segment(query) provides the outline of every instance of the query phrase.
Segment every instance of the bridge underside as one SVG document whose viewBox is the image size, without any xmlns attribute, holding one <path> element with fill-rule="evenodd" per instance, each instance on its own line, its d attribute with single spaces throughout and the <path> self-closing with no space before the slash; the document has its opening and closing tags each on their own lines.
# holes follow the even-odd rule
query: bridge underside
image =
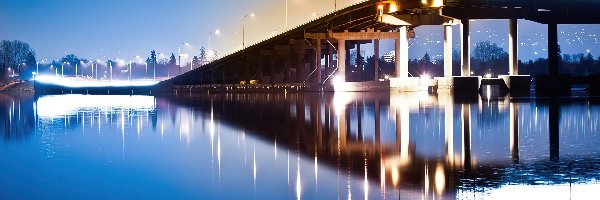
<svg viewBox="0 0 600 200">
<path fill-rule="evenodd" d="M 558 49 L 557 24 L 593 24 L 600 23 L 600 18 L 594 16 L 596 11 L 600 6 L 600 2 L 595 0 L 548 0 L 544 1 L 528 0 L 516 1 L 494 0 L 389 0 L 387 1 L 365 1 L 327 15 L 234 53 L 177 77 L 169 81 L 175 87 L 221 84 L 273 86 L 277 85 L 292 84 L 296 89 L 306 87 L 319 92 L 335 86 L 337 82 L 372 82 L 375 87 L 365 87 L 365 90 L 382 90 L 377 87 L 398 88 L 403 91 L 419 90 L 433 85 L 440 89 L 454 89 L 456 83 L 470 80 L 470 40 L 469 21 L 475 19 L 505 19 L 509 21 L 508 51 L 509 55 L 509 77 L 503 79 L 521 83 L 527 83 L 528 76 L 518 76 L 518 56 L 517 19 L 525 19 L 549 25 L 548 32 L 549 69 L 550 75 L 558 75 Z M 422 25 L 444 25 L 444 77 L 439 77 L 433 83 L 424 83 L 417 77 L 410 77 L 408 70 L 408 39 L 414 36 L 413 28 Z M 356 65 L 350 66 L 351 49 L 358 53 L 354 56 L 359 61 L 366 55 L 361 55 L 361 44 L 372 43 L 375 58 L 380 58 L 379 47 L 380 40 L 395 40 L 395 76 L 386 84 L 377 83 L 384 80 L 381 73 L 379 59 L 375 59 L 371 77 L 362 77 Z M 461 76 L 452 78 L 452 26 L 460 26 L 461 33 Z M 465 86 L 466 90 L 479 90 L 480 82 Z M 510 82 L 505 82 L 510 91 L 514 88 L 527 89 L 530 87 L 510 87 Z"/>
</svg>

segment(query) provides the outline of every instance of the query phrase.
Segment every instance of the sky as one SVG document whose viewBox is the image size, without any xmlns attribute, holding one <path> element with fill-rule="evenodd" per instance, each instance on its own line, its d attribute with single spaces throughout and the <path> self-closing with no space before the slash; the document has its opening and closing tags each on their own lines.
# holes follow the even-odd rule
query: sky
<svg viewBox="0 0 600 200">
<path fill-rule="evenodd" d="M 182 52 L 197 55 L 201 46 L 208 46 L 209 35 L 217 28 L 221 33 L 211 35 L 211 46 L 222 56 L 241 48 L 243 17 L 253 12 L 255 16 L 246 19 L 246 46 L 253 44 L 285 29 L 286 0 L 236 0 L 232 1 L 212 0 L 37 0 L 0 0 L 0 40 L 19 40 L 27 42 L 35 49 L 39 59 L 57 59 L 71 53 L 83 58 L 104 60 L 118 58 L 126 60 L 135 60 L 137 55 L 143 58 L 148 56 L 150 51 L 154 50 L 167 56 L 173 53 L 177 54 L 180 47 Z M 600 54 L 600 25 L 559 25 L 559 40 L 563 53 L 591 53 L 597 58 Z M 546 25 L 519 19 L 519 59 L 526 60 L 547 57 Z M 441 26 L 422 26 L 416 28 L 417 38 L 410 40 L 410 48 L 409 55 L 412 59 L 421 57 L 427 52 L 435 58 L 441 58 L 443 47 L 443 34 Z M 288 0 L 288 27 L 292 28 L 318 16 L 324 15 L 334 10 L 334 0 Z M 477 20 L 472 22 L 472 45 L 480 41 L 488 40 L 507 48 L 508 20 Z M 338 8 L 348 6 L 360 0 L 337 0 Z M 459 27 L 454 26 L 454 47 L 458 50 L 459 40 Z M 393 42 L 389 41 L 382 44 L 382 52 L 393 51 Z M 363 48 L 367 54 L 372 54 L 371 48 Z"/>
</svg>

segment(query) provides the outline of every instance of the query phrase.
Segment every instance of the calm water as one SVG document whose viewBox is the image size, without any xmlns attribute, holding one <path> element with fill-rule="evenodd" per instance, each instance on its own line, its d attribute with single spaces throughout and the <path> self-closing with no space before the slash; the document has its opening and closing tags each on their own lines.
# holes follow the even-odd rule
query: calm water
<svg viewBox="0 0 600 200">
<path fill-rule="evenodd" d="M 70 199 L 75 198 L 98 199 L 400 199 L 591 199 L 600 191 L 600 107 L 598 99 L 577 97 L 561 98 L 479 98 L 469 102 L 459 101 L 448 95 L 369 93 L 340 93 L 334 94 L 238 94 L 186 95 L 173 97 L 62 95 L 36 98 L 0 96 L 0 199 Z"/>
</svg>

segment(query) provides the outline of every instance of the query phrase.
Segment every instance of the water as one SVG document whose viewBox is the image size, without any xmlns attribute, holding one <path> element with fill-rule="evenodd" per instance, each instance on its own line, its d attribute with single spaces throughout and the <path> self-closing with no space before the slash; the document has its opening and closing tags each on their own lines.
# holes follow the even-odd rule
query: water
<svg viewBox="0 0 600 200">
<path fill-rule="evenodd" d="M 600 105 L 596 98 L 580 97 L 535 98 L 479 97 L 469 102 L 456 100 L 448 95 L 365 93 L 314 94 L 211 94 L 183 95 L 171 97 L 66 95 L 34 97 L 0 96 L 0 198 L 5 199 L 173 199 L 509 199 L 590 199 L 600 188 Z"/>
</svg>

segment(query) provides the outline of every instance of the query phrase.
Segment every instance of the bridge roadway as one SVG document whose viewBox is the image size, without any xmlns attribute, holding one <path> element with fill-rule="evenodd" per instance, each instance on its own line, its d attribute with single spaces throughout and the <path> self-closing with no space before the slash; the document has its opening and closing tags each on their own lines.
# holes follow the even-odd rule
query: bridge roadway
<svg viewBox="0 0 600 200">
<path fill-rule="evenodd" d="M 479 19 L 505 19 L 509 21 L 508 49 L 509 57 L 509 75 L 502 77 L 510 91 L 528 90 L 531 77 L 519 74 L 518 57 L 517 18 L 548 24 L 549 76 L 560 77 L 558 70 L 559 50 L 557 24 L 600 24 L 600 17 L 595 16 L 600 6 L 600 0 L 387 0 L 383 1 L 367 0 L 326 15 L 233 53 L 167 81 L 161 83 L 161 89 L 181 91 L 233 91 L 285 89 L 287 91 L 329 91 L 334 90 L 365 91 L 388 90 L 392 88 L 402 91 L 422 90 L 424 84 L 416 77 L 410 77 L 408 70 L 408 39 L 414 36 L 413 27 L 425 25 L 444 25 L 444 77 L 437 77 L 433 83 L 424 86 L 434 86 L 438 89 L 451 89 L 455 91 L 478 91 L 481 78 L 470 76 L 470 20 Z M 361 44 L 373 43 L 375 57 L 380 57 L 379 48 L 380 40 L 395 40 L 395 76 L 388 81 L 383 81 L 379 61 L 375 62 L 374 78 L 370 80 L 361 79 L 357 73 L 358 68 L 350 65 L 350 49 L 358 49 L 357 59 L 367 56 L 360 54 Z M 460 26 L 461 33 L 461 76 L 452 76 L 452 26 Z M 334 79 L 346 87 L 335 87 Z M 536 84 L 541 88 L 548 84 Z M 241 85 L 242 82 L 254 84 Z M 358 85 L 354 82 L 364 82 Z"/>
</svg>

